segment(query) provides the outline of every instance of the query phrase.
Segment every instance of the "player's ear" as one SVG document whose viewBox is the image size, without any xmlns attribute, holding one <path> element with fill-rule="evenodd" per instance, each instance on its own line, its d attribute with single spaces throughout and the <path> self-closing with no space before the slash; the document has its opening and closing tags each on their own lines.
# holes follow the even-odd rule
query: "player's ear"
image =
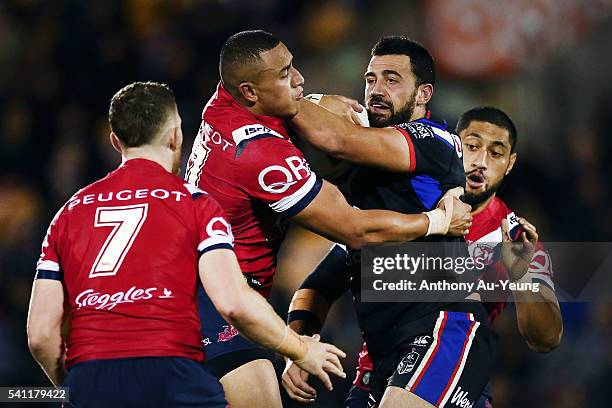
<svg viewBox="0 0 612 408">
<path fill-rule="evenodd" d="M 121 154 L 122 154 L 122 146 L 120 141 L 117 135 L 113 132 L 111 132 L 109 136 L 110 140 L 111 143 L 114 149 Z"/>
<path fill-rule="evenodd" d="M 180 127 L 175 127 L 171 129 L 169 133 L 170 133 L 168 142 L 168 146 L 172 151 L 176 151 L 176 150 L 181 148 L 183 140 L 183 137 L 182 132 Z"/>
<path fill-rule="evenodd" d="M 510 172 L 512 170 L 517 158 L 517 154 L 516 153 L 512 153 L 510 156 L 508 165 L 506 170 L 505 175 L 508 175 Z"/>
<path fill-rule="evenodd" d="M 243 82 L 239 84 L 238 89 L 241 96 L 248 102 L 252 104 L 256 103 L 258 99 L 257 94 L 251 82 Z"/>
<path fill-rule="evenodd" d="M 420 84 L 417 90 L 416 104 L 419 105 L 425 105 L 429 102 L 432 97 L 433 93 L 433 85 L 429 83 L 425 83 L 427 84 Z"/>
</svg>

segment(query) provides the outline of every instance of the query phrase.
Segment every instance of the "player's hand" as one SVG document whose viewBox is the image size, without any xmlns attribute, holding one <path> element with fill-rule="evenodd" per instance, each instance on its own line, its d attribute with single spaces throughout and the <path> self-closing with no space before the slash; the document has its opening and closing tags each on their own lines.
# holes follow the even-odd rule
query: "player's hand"
<svg viewBox="0 0 612 408">
<path fill-rule="evenodd" d="M 463 192 L 463 188 L 459 187 L 454 189 L 449 190 L 439 202 L 438 207 L 446 211 L 451 211 L 451 219 L 448 230 L 447 235 L 454 236 L 463 236 L 467 235 L 472 224 L 471 206 L 463 202 L 459 198 Z"/>
<path fill-rule="evenodd" d="M 502 244 L 501 255 L 502 261 L 508 272 L 509 278 L 514 281 L 521 279 L 527 272 L 535 251 L 535 248 L 539 237 L 537 233 L 536 227 L 523 218 L 519 217 L 518 221 L 522 228 L 522 231 L 517 241 L 512 241 L 509 232 L 509 224 L 507 219 L 503 219 L 501 227 L 502 231 Z"/>
<path fill-rule="evenodd" d="M 364 108 L 356 100 L 339 95 L 323 95 L 319 103 L 319 105 L 327 109 L 333 113 L 346 119 L 357 125 L 361 125 L 361 122 L 356 112 L 362 112 Z"/>
<path fill-rule="evenodd" d="M 310 374 L 297 365 L 290 359 L 286 359 L 286 365 L 282 375 L 282 384 L 290 398 L 301 403 L 311 403 L 315 401 L 316 397 L 316 390 L 307 383 Z"/>
<path fill-rule="evenodd" d="M 300 336 L 302 340 L 307 344 L 308 348 L 306 356 L 294 363 L 307 372 L 319 378 L 328 390 L 334 390 L 330 379 L 328 373 L 333 374 L 342 378 L 347 378 L 343 370 L 339 357 L 346 357 L 345 353 L 336 347 L 330 344 L 319 342 L 320 336 L 316 333 L 313 337 L 304 336 Z"/>
</svg>

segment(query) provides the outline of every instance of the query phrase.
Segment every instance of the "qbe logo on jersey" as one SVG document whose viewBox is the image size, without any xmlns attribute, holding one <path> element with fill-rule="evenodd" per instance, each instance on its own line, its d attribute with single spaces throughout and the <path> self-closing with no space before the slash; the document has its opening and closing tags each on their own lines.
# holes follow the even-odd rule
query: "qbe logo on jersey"
<svg viewBox="0 0 612 408">
<path fill-rule="evenodd" d="M 275 194 L 279 194 L 284 192 L 299 181 L 309 177 L 311 172 L 306 159 L 296 156 L 292 156 L 285 159 L 286 165 L 272 165 L 267 167 L 261 171 L 258 177 L 259 184 L 264 191 Z"/>
</svg>

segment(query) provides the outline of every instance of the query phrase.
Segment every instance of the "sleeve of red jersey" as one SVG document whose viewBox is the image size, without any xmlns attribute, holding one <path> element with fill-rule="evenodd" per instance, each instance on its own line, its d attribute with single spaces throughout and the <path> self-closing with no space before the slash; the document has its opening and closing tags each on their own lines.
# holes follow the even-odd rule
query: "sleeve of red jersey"
<svg viewBox="0 0 612 408">
<path fill-rule="evenodd" d="M 236 161 L 239 173 L 237 177 L 243 187 L 249 195 L 268 204 L 270 208 L 276 212 L 288 217 L 292 217 L 307 207 L 321 190 L 322 182 L 310 168 L 302 153 L 289 140 L 275 136 L 271 136 L 250 141 L 241 149 Z"/>
<path fill-rule="evenodd" d="M 416 122 L 412 122 L 392 127 L 403 133 L 408 143 L 410 152 L 410 161 L 409 172 L 415 172 L 432 175 L 440 175 L 444 176 L 448 173 L 450 164 L 455 155 L 462 157 L 461 146 L 457 136 L 447 131 Z"/>
<path fill-rule="evenodd" d="M 63 212 L 65 207 L 62 207 L 54 217 L 48 228 L 42 244 L 41 253 L 37 263 L 35 279 L 49 279 L 63 281 L 63 271 L 60 265 L 59 251 L 57 245 L 60 240 L 58 236 L 60 232 Z"/>
<path fill-rule="evenodd" d="M 224 248 L 233 250 L 233 246 L 234 240 L 230 224 L 223 210 L 216 200 L 203 191 L 196 187 L 189 184 L 185 184 L 194 199 L 199 237 L 199 243 L 197 249 L 200 256 L 205 253 L 212 250 Z"/>
<path fill-rule="evenodd" d="M 554 291 L 554 284 L 553 279 L 554 273 L 552 265 L 552 261 L 550 255 L 541 242 L 537 242 L 534 255 L 528 269 L 528 273 L 530 273 L 532 281 L 536 282 L 540 282 L 544 284 Z"/>
</svg>

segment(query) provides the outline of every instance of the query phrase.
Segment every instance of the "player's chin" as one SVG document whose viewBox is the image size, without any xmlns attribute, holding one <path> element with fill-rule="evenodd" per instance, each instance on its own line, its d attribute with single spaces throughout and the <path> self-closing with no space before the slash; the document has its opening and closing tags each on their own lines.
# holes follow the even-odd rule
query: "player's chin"
<svg viewBox="0 0 612 408">
<path fill-rule="evenodd" d="M 299 113 L 299 105 L 297 100 L 296 103 L 293 104 L 285 109 L 283 109 L 282 113 L 277 116 L 288 119 L 292 118 Z"/>
<path fill-rule="evenodd" d="M 483 185 L 477 188 L 470 187 L 468 184 L 465 189 L 465 193 L 473 197 L 478 197 L 486 193 L 487 189 L 486 190 L 486 185 Z"/>
</svg>

